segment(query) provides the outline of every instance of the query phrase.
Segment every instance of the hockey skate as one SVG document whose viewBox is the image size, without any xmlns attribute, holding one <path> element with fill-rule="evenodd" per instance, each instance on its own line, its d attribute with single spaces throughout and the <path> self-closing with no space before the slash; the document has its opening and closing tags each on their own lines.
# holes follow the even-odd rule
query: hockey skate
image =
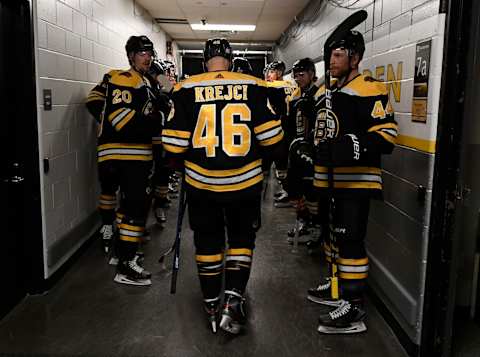
<svg viewBox="0 0 480 357">
<path fill-rule="evenodd" d="M 340 305 L 334 310 L 324 314 L 320 315 L 319 320 L 318 332 L 326 334 L 353 334 L 363 332 L 367 330 L 367 328 L 363 320 L 366 316 L 365 311 L 345 300 L 341 300 Z"/>
<path fill-rule="evenodd" d="M 327 306 L 338 307 L 341 305 L 343 300 L 337 299 L 332 298 L 331 289 L 331 278 L 322 278 L 319 284 L 317 287 L 308 289 L 308 293 L 307 298 L 310 301 Z"/>
<path fill-rule="evenodd" d="M 217 298 L 213 299 L 208 299 L 204 300 L 204 309 L 207 314 L 207 317 L 209 325 L 213 333 L 217 333 L 217 321 L 219 309 L 219 300 L 220 299 Z"/>
<path fill-rule="evenodd" d="M 114 236 L 113 225 L 104 224 L 101 228 L 99 232 L 101 236 L 102 240 L 102 248 L 105 254 L 109 254 L 112 245 L 112 241 Z"/>
<path fill-rule="evenodd" d="M 117 269 L 117 273 L 114 279 L 115 282 L 125 284 L 141 286 L 147 286 L 151 285 L 151 273 L 146 270 L 138 264 L 138 259 L 134 258 L 129 261 L 122 261 L 118 263 Z"/>
<path fill-rule="evenodd" d="M 291 207 L 292 205 L 289 199 L 288 195 L 286 191 L 281 191 L 279 195 L 278 196 L 274 198 L 274 205 L 276 208 L 280 208 Z"/>
<path fill-rule="evenodd" d="M 245 303 L 245 298 L 242 297 L 242 295 L 235 291 L 231 290 L 227 290 L 225 293 L 225 302 L 223 307 L 221 319 L 220 324 L 220 328 L 232 334 L 239 334 L 244 326 L 246 322 Z"/>
<path fill-rule="evenodd" d="M 308 223 L 301 219 L 298 225 L 299 228 L 298 241 L 299 244 L 305 244 L 311 240 L 313 239 L 310 235 L 311 232 L 307 224 Z M 296 234 L 297 225 L 294 226 L 294 227 L 290 229 L 287 233 L 287 241 L 290 245 L 294 243 L 294 238 Z"/>
</svg>

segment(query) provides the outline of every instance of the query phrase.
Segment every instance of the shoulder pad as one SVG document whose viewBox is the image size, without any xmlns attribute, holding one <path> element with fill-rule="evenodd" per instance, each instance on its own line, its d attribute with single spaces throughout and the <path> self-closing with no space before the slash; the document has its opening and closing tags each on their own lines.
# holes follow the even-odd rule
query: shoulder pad
<svg viewBox="0 0 480 357">
<path fill-rule="evenodd" d="M 237 72 L 221 71 L 216 71 L 214 72 L 208 72 L 192 76 L 185 80 L 179 83 L 174 87 L 174 91 L 178 91 L 182 88 L 190 88 L 200 86 L 231 84 L 250 84 L 267 87 L 266 82 L 256 77 L 249 75 Z"/>
<path fill-rule="evenodd" d="M 366 97 L 385 95 L 388 95 L 387 87 L 385 83 L 380 81 L 367 79 L 364 75 L 360 75 L 339 90 L 340 92 L 355 96 Z"/>
<path fill-rule="evenodd" d="M 112 84 L 120 86 L 136 88 L 139 88 L 145 84 L 140 76 L 140 75 L 135 72 L 131 71 L 117 71 L 119 72 L 113 74 L 110 81 Z"/>
</svg>

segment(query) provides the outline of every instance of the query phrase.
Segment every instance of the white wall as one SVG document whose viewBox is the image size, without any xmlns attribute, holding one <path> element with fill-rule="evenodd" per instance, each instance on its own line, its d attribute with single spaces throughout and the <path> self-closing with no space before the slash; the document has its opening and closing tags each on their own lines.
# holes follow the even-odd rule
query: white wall
<svg viewBox="0 0 480 357">
<path fill-rule="evenodd" d="M 96 173 L 96 127 L 93 119 L 87 112 L 84 104 L 87 93 L 110 68 L 129 68 L 124 46 L 130 35 L 147 35 L 154 43 L 156 51 L 160 57 L 165 58 L 166 34 L 153 22 L 151 16 L 131 0 L 33 0 L 35 19 L 36 58 L 37 74 L 40 160 L 48 156 L 50 163 L 50 171 L 42 176 L 42 203 L 44 231 L 45 277 L 50 276 L 91 234 L 97 226 L 98 218 L 96 211 L 98 187 Z M 44 111 L 42 89 L 52 89 L 53 106 L 51 111 Z"/>
</svg>

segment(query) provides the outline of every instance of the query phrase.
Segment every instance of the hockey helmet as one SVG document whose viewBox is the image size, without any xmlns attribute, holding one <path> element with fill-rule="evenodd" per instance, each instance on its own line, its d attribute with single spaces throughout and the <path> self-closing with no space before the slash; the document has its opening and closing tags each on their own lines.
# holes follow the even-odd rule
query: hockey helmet
<svg viewBox="0 0 480 357">
<path fill-rule="evenodd" d="M 277 60 L 270 63 L 269 66 L 268 70 L 276 70 L 282 73 L 282 74 L 285 72 L 286 68 L 285 63 L 282 61 Z"/>
<path fill-rule="evenodd" d="M 141 36 L 131 36 L 128 40 L 125 46 L 127 57 L 131 52 L 135 53 L 143 51 L 151 51 L 153 57 L 155 54 L 154 48 L 153 44 L 147 36 L 143 35 Z"/>
<path fill-rule="evenodd" d="M 330 53 L 335 49 L 346 49 L 352 51 L 350 55 L 354 53 L 358 54 L 362 60 L 365 49 L 365 42 L 362 34 L 355 30 L 350 30 L 340 39 L 334 41 L 326 45 Z"/>
<path fill-rule="evenodd" d="M 205 44 L 204 53 L 203 51 L 204 58 L 204 62 L 206 62 L 212 58 L 218 56 L 223 57 L 232 62 L 232 57 L 233 53 L 232 49 L 228 41 L 224 38 L 216 38 L 214 39 L 208 39 Z"/>
<path fill-rule="evenodd" d="M 315 65 L 312 59 L 307 57 L 296 61 L 293 65 L 292 67 L 292 71 L 295 75 L 296 72 L 303 72 L 312 71 L 315 75 L 316 70 Z"/>
<path fill-rule="evenodd" d="M 238 72 L 247 74 L 251 75 L 253 72 L 253 70 L 248 60 L 248 59 L 241 57 L 237 57 L 233 59 L 232 72 Z"/>
</svg>

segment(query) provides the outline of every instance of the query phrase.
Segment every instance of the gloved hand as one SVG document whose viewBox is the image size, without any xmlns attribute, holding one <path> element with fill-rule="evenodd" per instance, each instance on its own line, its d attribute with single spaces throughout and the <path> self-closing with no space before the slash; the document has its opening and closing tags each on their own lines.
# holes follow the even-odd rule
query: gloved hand
<svg viewBox="0 0 480 357">
<path fill-rule="evenodd" d="M 342 165 L 348 165 L 357 162 L 361 157 L 362 153 L 365 155 L 366 149 L 362 147 L 359 139 L 354 134 L 347 134 L 342 137 L 332 142 L 321 142 L 316 148 L 315 156 L 316 160 L 319 164 L 327 166 L 330 164 L 341 166 Z"/>
</svg>

